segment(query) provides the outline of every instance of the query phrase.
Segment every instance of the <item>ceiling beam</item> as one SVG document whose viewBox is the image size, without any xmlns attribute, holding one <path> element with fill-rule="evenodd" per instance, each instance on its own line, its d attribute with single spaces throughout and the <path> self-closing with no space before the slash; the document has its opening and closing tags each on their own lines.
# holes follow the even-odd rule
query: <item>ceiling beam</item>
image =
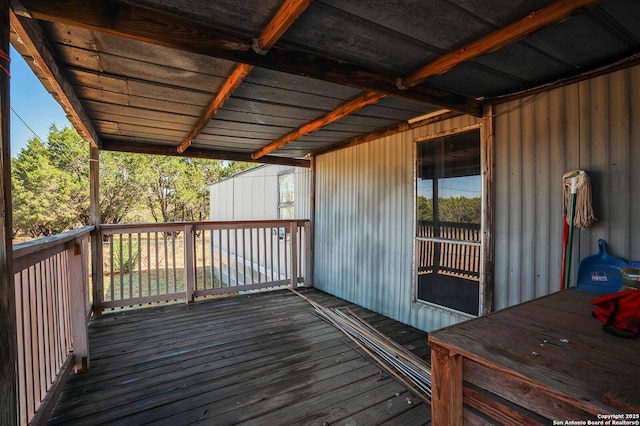
<svg viewBox="0 0 640 426">
<path fill-rule="evenodd" d="M 260 53 L 266 53 L 277 41 L 304 11 L 308 7 L 312 0 L 286 0 L 273 17 L 253 44 L 253 49 Z M 241 63 L 237 65 L 232 73 L 227 79 L 217 94 L 211 101 L 194 127 L 178 146 L 178 152 L 182 153 L 190 146 L 193 140 L 206 126 L 233 93 L 240 85 L 254 67 L 247 64 Z"/>
<path fill-rule="evenodd" d="M 274 141 L 254 152 L 252 156 L 253 160 L 258 159 L 270 153 L 279 148 L 340 119 L 360 109 L 377 102 L 386 96 L 378 93 L 370 92 L 362 95 L 342 105 L 319 118 L 308 123 Z"/>
<path fill-rule="evenodd" d="M 481 103 L 477 100 L 442 90 L 421 85 L 405 91 L 397 87 L 397 76 L 383 74 L 340 61 L 299 50 L 277 46 L 271 48 L 268 55 L 263 55 L 253 50 L 251 36 L 216 27 L 208 24 L 121 0 L 19 0 L 33 18 L 62 23 L 163 46 L 292 74 L 301 75 L 370 92 L 375 92 L 481 117 Z"/>
<path fill-rule="evenodd" d="M 513 43 L 534 32 L 565 19 L 584 10 L 585 8 L 594 6 L 606 0 L 561 0 L 537 11 L 532 12 L 525 17 L 474 41 L 433 61 L 421 68 L 414 71 L 404 78 L 399 80 L 398 86 L 409 88 L 421 83 L 430 77 L 445 73 L 458 65 L 469 61 Z"/>
<path fill-rule="evenodd" d="M 55 57 L 50 50 L 41 28 L 37 21 L 17 16 L 12 10 L 10 14 L 11 36 L 11 43 L 17 52 L 21 54 L 38 78 L 46 82 L 49 90 L 64 110 L 69 120 L 74 126 L 82 138 L 88 141 L 96 149 L 100 144 L 100 139 L 82 105 L 72 85 L 61 71 L 56 62 Z"/>
<path fill-rule="evenodd" d="M 264 156 L 259 159 L 253 159 L 251 153 L 247 153 L 218 150 L 202 149 L 193 147 L 186 153 L 178 153 L 174 145 L 160 145 L 151 143 L 139 142 L 132 143 L 115 140 L 106 140 L 102 139 L 101 150 L 156 155 L 160 155 L 184 157 L 221 160 L 237 161 L 270 164 L 310 168 L 310 160 L 275 156 Z"/>
</svg>

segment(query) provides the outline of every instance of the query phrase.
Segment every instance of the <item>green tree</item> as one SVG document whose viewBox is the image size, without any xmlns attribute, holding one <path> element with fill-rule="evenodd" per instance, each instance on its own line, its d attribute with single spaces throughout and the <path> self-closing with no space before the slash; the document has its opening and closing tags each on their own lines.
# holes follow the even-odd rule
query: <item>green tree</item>
<svg viewBox="0 0 640 426">
<path fill-rule="evenodd" d="M 209 205 L 209 194 L 207 185 L 218 180 L 254 166 L 250 163 L 231 162 L 175 157 L 149 156 L 145 159 L 147 165 L 145 175 L 141 178 L 147 183 L 148 189 L 146 200 L 147 207 L 156 222 L 190 221 L 199 221 L 208 219 Z"/>
<path fill-rule="evenodd" d="M 452 197 L 448 198 L 439 198 L 439 216 L 440 221 L 448 222 L 467 223 L 474 223 L 479 224 L 481 220 L 481 201 L 480 197 L 471 198 L 463 197 Z"/>
<path fill-rule="evenodd" d="M 103 151 L 100 155 L 100 214 L 102 223 L 118 223 L 140 219 L 162 222 L 207 220 L 209 211 L 209 194 L 207 185 L 255 165 L 247 163 L 123 153 Z M 33 237 L 47 236 L 89 224 L 89 145 L 70 127 L 59 129 L 52 124 L 46 143 L 36 138 L 30 139 L 26 148 L 13 160 L 12 175 L 14 214 L 14 231 Z"/>
<path fill-rule="evenodd" d="M 100 211 L 101 223 L 121 223 L 127 220 L 130 214 L 142 205 L 141 197 L 146 195 L 147 189 L 145 182 L 138 177 L 145 165 L 144 155 L 104 151 L 100 153 Z"/>
<path fill-rule="evenodd" d="M 69 129 L 58 130 L 54 124 L 50 129 L 47 145 L 37 138 L 30 139 L 27 145 L 13 161 L 12 170 L 12 186 L 14 210 L 14 230 L 28 235 L 32 237 L 47 236 L 80 226 L 88 223 L 88 192 L 88 153 L 76 149 L 84 143 L 77 133 Z"/>
<path fill-rule="evenodd" d="M 432 199 L 428 199 L 423 196 L 419 196 L 417 202 L 418 206 L 417 207 L 418 209 L 417 214 L 418 220 L 433 220 L 433 206 Z"/>
</svg>

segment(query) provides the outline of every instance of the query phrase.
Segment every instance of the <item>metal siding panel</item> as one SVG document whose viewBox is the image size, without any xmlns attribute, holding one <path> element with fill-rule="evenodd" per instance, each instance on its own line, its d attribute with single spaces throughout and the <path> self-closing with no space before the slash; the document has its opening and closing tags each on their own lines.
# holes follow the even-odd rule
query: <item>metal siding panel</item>
<svg viewBox="0 0 640 426">
<path fill-rule="evenodd" d="M 295 168 L 295 205 L 294 209 L 296 218 L 301 219 L 310 219 L 310 211 L 311 191 L 310 187 L 311 181 L 311 171 L 307 168 Z"/>
<path fill-rule="evenodd" d="M 496 149 L 496 308 L 500 309 L 555 291 L 559 288 L 562 251 L 562 173 L 575 168 L 586 170 L 592 181 L 594 207 L 598 221 L 590 229 L 575 231 L 570 282 L 574 284 L 580 258 L 597 252 L 597 240 L 604 237 L 611 253 L 627 259 L 640 258 L 637 219 L 640 215 L 639 191 L 640 173 L 637 166 L 640 162 L 640 123 L 632 114 L 640 109 L 640 67 L 635 67 L 544 93 L 533 98 L 503 104 L 496 107 L 495 129 Z"/>
<path fill-rule="evenodd" d="M 455 119 L 387 137 L 365 144 L 322 155 L 317 158 L 315 267 L 314 286 L 322 290 L 424 330 L 432 330 L 464 320 L 466 317 L 415 303 L 413 289 L 413 248 L 415 195 L 414 184 L 414 138 L 477 123 L 477 119 L 470 117 L 460 117 Z"/>
</svg>

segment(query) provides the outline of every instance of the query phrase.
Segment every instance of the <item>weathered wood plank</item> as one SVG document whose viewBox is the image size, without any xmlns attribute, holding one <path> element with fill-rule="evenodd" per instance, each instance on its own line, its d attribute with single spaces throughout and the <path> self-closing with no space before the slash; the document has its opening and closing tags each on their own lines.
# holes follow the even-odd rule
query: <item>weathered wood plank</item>
<svg viewBox="0 0 640 426">
<path fill-rule="evenodd" d="M 380 368 L 351 347 L 342 333 L 315 315 L 312 306 L 288 289 L 216 299 L 189 305 L 176 304 L 103 315 L 99 320 L 92 321 L 89 332 L 92 355 L 92 369 L 84 374 L 72 376 L 66 384 L 49 424 L 141 424 L 146 423 L 175 425 L 195 423 L 236 424 L 245 421 L 258 424 L 281 423 L 284 419 L 311 424 L 354 418 L 391 422 L 399 415 L 403 425 L 422 425 L 429 422 L 429 405 L 421 402 L 399 384 L 381 372 Z M 323 304 L 350 307 L 372 324 L 390 332 L 423 354 L 427 345 L 426 334 L 313 289 L 301 289 L 306 295 Z"/>
<path fill-rule="evenodd" d="M 621 382 L 615 386 L 603 396 L 603 401 L 612 406 L 629 413 L 636 413 L 640 412 L 640 374 L 635 374 Z"/>
</svg>

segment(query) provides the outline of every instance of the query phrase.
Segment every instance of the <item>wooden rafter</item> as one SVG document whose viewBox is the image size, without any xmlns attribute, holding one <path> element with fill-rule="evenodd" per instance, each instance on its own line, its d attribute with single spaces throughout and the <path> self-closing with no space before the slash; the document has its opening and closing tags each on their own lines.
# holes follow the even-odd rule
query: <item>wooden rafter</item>
<svg viewBox="0 0 640 426">
<path fill-rule="evenodd" d="M 460 49 L 447 54 L 416 70 L 398 82 L 398 87 L 407 89 L 420 84 L 428 78 L 445 72 L 464 62 L 471 60 L 512 43 L 537 30 L 566 18 L 580 11 L 584 8 L 600 3 L 604 0 L 561 0 L 553 4 L 530 14 L 528 16 L 475 41 Z M 343 111 L 347 106 L 353 108 L 352 112 L 367 105 L 357 106 L 352 101 L 329 113 L 322 117 L 295 130 L 262 148 L 254 153 L 252 157 L 257 158 L 289 143 L 342 117 L 337 111 Z M 326 121 L 325 117 L 339 117 L 331 121 Z M 369 93 L 362 96 L 372 95 Z"/>
<path fill-rule="evenodd" d="M 359 136 L 343 141 L 337 143 L 321 149 L 313 151 L 313 155 L 316 156 L 369 142 L 409 130 L 431 124 L 437 122 L 457 117 L 463 114 L 456 112 L 446 111 L 421 120 L 409 123 L 410 122 L 404 122 L 382 129 L 377 130 L 367 134 Z"/>
<path fill-rule="evenodd" d="M 11 10 L 10 17 L 10 23 L 14 39 L 11 44 L 24 58 L 31 58 L 31 67 L 39 78 L 47 81 L 55 97 L 63 108 L 69 120 L 85 140 L 89 141 L 92 147 L 98 148 L 100 140 L 72 85 L 61 71 L 56 62 L 55 57 L 50 51 L 44 35 L 38 23 L 32 19 L 19 17 Z"/>
<path fill-rule="evenodd" d="M 302 75 L 321 80 L 366 91 L 381 93 L 391 96 L 481 117 L 481 103 L 473 99 L 446 91 L 421 85 L 408 90 L 402 90 L 396 86 L 397 76 L 384 74 L 304 51 L 274 45 L 265 56 L 252 49 L 253 42 L 250 35 L 242 34 L 123 0 L 19 0 L 34 18 L 67 24 L 167 47 L 297 75 Z"/>
<path fill-rule="evenodd" d="M 255 67 L 241 63 L 237 65 L 232 73 L 227 79 L 217 94 L 212 100 L 194 127 L 181 143 L 178 148 L 179 153 L 184 152 L 191 144 L 193 140 L 206 126 L 251 71 Z M 312 0 L 286 0 L 280 8 L 255 42 L 254 49 L 266 53 L 296 20 L 309 5 Z"/>
<path fill-rule="evenodd" d="M 258 159 L 283 146 L 288 144 L 301 137 L 313 132 L 346 116 L 364 107 L 376 103 L 386 95 L 372 92 L 368 92 L 344 104 L 319 118 L 308 123 L 274 141 L 254 152 L 252 156 L 253 159 Z"/>
<path fill-rule="evenodd" d="M 286 0 L 276 13 L 273 18 L 264 29 L 256 41 L 254 48 L 260 51 L 266 51 L 271 48 L 307 8 L 311 4 L 312 0 Z"/>
<path fill-rule="evenodd" d="M 238 87 L 253 68 L 253 66 L 244 64 L 238 64 L 230 75 L 223 84 L 217 94 L 212 100 L 196 124 L 180 144 L 176 150 L 180 153 L 184 152 L 191 144 L 193 140 L 207 125 L 209 122 Z"/>
<path fill-rule="evenodd" d="M 430 77 L 447 72 L 458 65 L 513 43 L 536 31 L 565 19 L 585 9 L 596 5 L 606 0 L 560 0 L 546 7 L 534 12 L 519 20 L 470 43 L 435 60 L 415 71 L 399 81 L 399 86 L 409 88 L 421 83 Z"/>
</svg>

